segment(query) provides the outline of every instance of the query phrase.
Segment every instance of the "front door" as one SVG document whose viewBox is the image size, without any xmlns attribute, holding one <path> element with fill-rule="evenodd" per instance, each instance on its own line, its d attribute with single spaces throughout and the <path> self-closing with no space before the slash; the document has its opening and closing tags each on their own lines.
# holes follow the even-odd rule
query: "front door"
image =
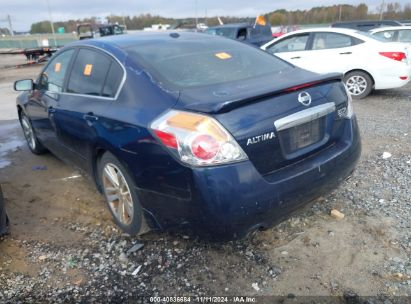
<svg viewBox="0 0 411 304">
<path fill-rule="evenodd" d="M 308 33 L 303 33 L 290 36 L 284 38 L 280 38 L 271 45 L 266 48 L 266 51 L 279 57 L 303 69 L 309 52 L 307 51 L 310 34 Z"/>
<path fill-rule="evenodd" d="M 73 48 L 58 54 L 52 59 L 42 72 L 29 99 L 26 109 L 28 113 L 37 136 L 45 146 L 57 154 L 59 153 L 59 147 L 57 141 L 55 130 L 54 117 L 55 110 L 58 105 L 66 76 L 71 60 L 75 51 Z"/>
</svg>

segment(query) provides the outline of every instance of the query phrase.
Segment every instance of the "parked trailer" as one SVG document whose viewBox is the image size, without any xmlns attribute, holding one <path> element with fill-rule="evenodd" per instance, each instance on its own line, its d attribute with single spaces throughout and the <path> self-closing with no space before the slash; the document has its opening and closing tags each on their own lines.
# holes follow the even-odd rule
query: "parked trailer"
<svg viewBox="0 0 411 304">
<path fill-rule="evenodd" d="M 58 51 L 60 47 L 35 47 L 37 48 L 16 49 L 12 50 L 0 51 L 0 55 L 18 55 L 23 54 L 26 58 L 28 62 L 20 65 L 5 66 L 5 68 L 18 68 L 46 62 L 54 53 Z M 113 24 L 99 25 L 95 28 L 94 26 L 89 23 L 84 23 L 77 26 L 77 32 L 79 40 L 87 39 L 91 39 L 97 37 L 102 37 L 107 36 L 124 34 L 124 26 Z"/>
<path fill-rule="evenodd" d="M 28 62 L 23 64 L 10 66 L 5 66 L 5 68 L 17 68 L 45 62 L 56 52 L 60 49 L 57 47 L 49 48 L 51 47 L 38 47 L 36 48 L 18 49 L 12 50 L 0 51 L 0 55 L 24 55 L 26 58 Z"/>
</svg>

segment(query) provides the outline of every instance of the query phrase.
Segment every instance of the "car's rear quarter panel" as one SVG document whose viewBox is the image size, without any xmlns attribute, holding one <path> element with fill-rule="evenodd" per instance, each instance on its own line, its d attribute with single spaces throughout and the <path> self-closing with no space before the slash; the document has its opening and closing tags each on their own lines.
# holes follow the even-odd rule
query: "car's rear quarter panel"
<svg viewBox="0 0 411 304">
<path fill-rule="evenodd" d="M 192 197 L 191 190 L 193 186 L 190 183 L 190 171 L 173 158 L 167 151 L 153 136 L 149 128 L 150 123 L 157 117 L 176 103 L 178 96 L 178 92 L 172 92 L 163 90 L 154 83 L 153 79 L 132 62 L 127 62 L 127 79 L 118 100 L 112 102 L 106 112 L 105 117 L 100 118 L 96 136 L 99 140 L 94 143 L 91 149 L 94 153 L 93 160 L 97 157 L 101 151 L 108 151 L 116 156 L 126 167 L 133 178 L 138 189 L 143 207 L 151 213 L 155 213 L 163 226 L 170 222 L 176 223 L 185 221 L 188 212 L 193 209 L 193 205 L 188 203 Z M 95 164 L 90 164 L 95 170 Z"/>
</svg>

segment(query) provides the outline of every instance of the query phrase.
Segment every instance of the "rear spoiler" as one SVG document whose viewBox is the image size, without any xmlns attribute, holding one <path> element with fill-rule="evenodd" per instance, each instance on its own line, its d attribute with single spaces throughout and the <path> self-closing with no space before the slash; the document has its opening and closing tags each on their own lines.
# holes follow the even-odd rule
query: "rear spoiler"
<svg viewBox="0 0 411 304">
<path fill-rule="evenodd" d="M 286 94 L 290 92 L 301 90 L 301 89 L 316 86 L 320 84 L 335 82 L 341 82 L 343 75 L 339 73 L 333 73 L 324 75 L 318 74 L 312 74 L 317 76 L 312 77 L 309 82 L 297 82 L 292 79 L 285 81 L 279 86 L 273 90 L 266 90 L 255 94 L 251 97 L 247 97 L 242 99 L 237 99 L 220 102 L 213 104 L 203 104 L 195 103 L 187 105 L 185 108 L 189 110 L 198 111 L 213 114 L 217 114 L 227 112 L 245 105 L 254 103 L 259 101 L 262 99 L 270 98 L 279 95 Z"/>
</svg>

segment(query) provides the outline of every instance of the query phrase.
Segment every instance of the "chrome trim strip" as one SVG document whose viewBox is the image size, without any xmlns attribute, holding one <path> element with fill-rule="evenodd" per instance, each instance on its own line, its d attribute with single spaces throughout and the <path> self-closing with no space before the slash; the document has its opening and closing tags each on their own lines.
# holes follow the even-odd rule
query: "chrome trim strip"
<svg viewBox="0 0 411 304">
<path fill-rule="evenodd" d="M 110 101 L 118 99 L 116 97 L 118 96 L 112 97 L 108 97 L 92 95 L 82 94 L 72 93 L 62 92 L 58 92 L 58 94 L 63 95 L 72 96 L 76 96 L 90 98 L 97 99 L 110 100 L 112 100 Z"/>
<path fill-rule="evenodd" d="M 47 92 L 58 93 L 56 94 L 63 95 L 76 96 L 92 98 L 98 99 L 111 100 L 117 100 L 118 97 L 123 87 L 127 77 L 127 73 L 125 68 L 121 62 L 117 58 L 107 51 L 101 48 L 91 45 L 78 45 L 80 46 L 76 46 L 72 47 L 75 49 L 88 48 L 93 48 L 101 51 L 105 53 L 111 58 L 115 60 L 120 65 L 123 70 L 123 77 L 120 84 L 118 89 L 114 97 L 95 96 L 95 95 L 80 94 L 64 92 L 59 92 L 45 91 Z"/>
<path fill-rule="evenodd" d="M 275 121 L 274 125 L 277 131 L 279 131 L 294 127 L 314 120 L 321 117 L 326 115 L 335 111 L 336 107 L 334 102 L 330 102 L 298 112 L 285 117 Z"/>
</svg>

